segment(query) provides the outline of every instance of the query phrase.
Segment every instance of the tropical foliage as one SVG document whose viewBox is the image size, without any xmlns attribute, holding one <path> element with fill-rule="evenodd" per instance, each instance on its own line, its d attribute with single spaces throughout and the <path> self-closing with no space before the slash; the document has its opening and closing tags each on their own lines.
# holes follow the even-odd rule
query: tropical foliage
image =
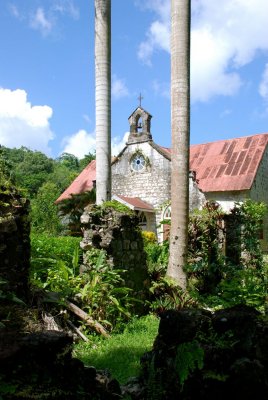
<svg viewBox="0 0 268 400">
<path fill-rule="evenodd" d="M 40 236 L 32 235 L 32 244 L 31 281 L 33 286 L 50 292 L 57 293 L 56 299 L 60 304 L 64 304 L 64 300 L 73 301 L 85 312 L 93 319 L 101 323 L 109 330 L 118 328 L 123 321 L 127 321 L 131 316 L 131 312 L 137 300 L 131 297 L 131 289 L 124 286 L 124 271 L 112 268 L 107 258 L 105 251 L 94 249 L 87 251 L 86 255 L 88 268 L 81 274 L 80 269 L 82 262 L 78 238 L 68 237 L 63 237 L 55 238 L 44 235 Z"/>
<path fill-rule="evenodd" d="M 188 280 L 188 294 L 193 300 L 183 298 L 175 283 L 164 278 L 167 265 L 169 246 L 167 241 L 160 246 L 154 243 L 146 243 L 145 249 L 148 257 L 148 265 L 151 276 L 151 308 L 160 311 L 169 308 L 179 308 L 180 304 L 185 304 L 221 308 L 241 303 L 253 306 L 263 312 L 268 303 L 267 282 L 267 264 L 264 259 L 261 249 L 260 234 L 263 219 L 266 213 L 266 205 L 248 200 L 243 203 L 237 203 L 228 218 L 217 204 L 210 202 L 206 204 L 202 210 L 196 210 L 190 214 L 189 223 L 188 263 L 186 269 Z"/>
</svg>

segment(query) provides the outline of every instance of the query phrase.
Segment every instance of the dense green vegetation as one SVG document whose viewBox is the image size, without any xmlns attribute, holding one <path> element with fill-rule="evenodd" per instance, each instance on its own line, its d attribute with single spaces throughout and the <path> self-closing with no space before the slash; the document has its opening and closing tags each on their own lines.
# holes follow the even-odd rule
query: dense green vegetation
<svg viewBox="0 0 268 400">
<path fill-rule="evenodd" d="M 266 209 L 264 205 L 248 201 L 241 205 L 237 205 L 233 211 L 244 227 L 239 236 L 237 253 L 241 256 L 233 256 L 239 263 L 232 264 L 231 259 L 223 257 L 221 241 L 217 239 L 223 226 L 217 222 L 222 214 L 219 209 L 210 204 L 204 210 L 196 212 L 191 216 L 189 228 L 189 262 L 187 267 L 188 281 L 188 291 L 184 292 L 171 280 L 165 277 L 168 254 L 168 242 L 161 245 L 157 244 L 154 235 L 148 232 L 144 234 L 144 239 L 150 277 L 146 303 L 150 313 L 144 318 L 140 318 L 134 314 L 135 299 L 131 298 L 131 289 L 121 286 L 125 271 L 111 270 L 104 251 L 92 250 L 89 254 L 91 269 L 83 274 L 79 274 L 79 266 L 82 262 L 79 244 L 80 239 L 71 237 L 53 237 L 45 235 L 32 235 L 32 265 L 31 278 L 33 284 L 47 291 L 59 293 L 59 307 L 64 308 L 64 299 L 72 300 L 91 317 L 102 324 L 111 335 L 109 339 L 101 338 L 86 323 L 77 320 L 73 321 L 88 338 L 89 342 L 80 342 L 75 349 L 75 355 L 89 365 L 93 364 L 98 368 L 109 368 L 120 382 L 125 382 L 127 378 L 138 373 L 140 356 L 152 346 L 156 334 L 158 322 L 157 317 L 163 311 L 169 309 L 180 309 L 184 307 L 205 307 L 213 310 L 243 303 L 252 306 L 264 313 L 267 306 L 267 263 L 261 253 L 258 234 L 262 218 Z M 131 353 L 131 364 L 127 359 Z M 67 318 L 71 318 L 67 311 Z"/>
<path fill-rule="evenodd" d="M 95 155 L 90 153 L 80 160 L 72 154 L 64 153 L 55 160 L 48 157 L 40 151 L 33 151 L 25 147 L 11 149 L 0 145 L 0 164 L 1 174 L 5 176 L 5 180 L 10 182 L 15 185 L 25 196 L 31 200 L 31 207 L 32 229 L 34 232 L 45 233 L 52 235 L 66 234 L 69 229 L 59 216 L 59 207 L 54 204 L 55 201 L 60 195 L 70 184 L 81 171 L 86 167 L 88 163 L 94 159 Z M 68 213 L 73 229 L 74 235 L 78 233 L 77 224 L 84 206 L 95 197 L 94 193 L 86 194 L 81 197 L 75 196 L 67 202 L 62 204 L 60 209 L 62 217 Z M 79 230 L 78 235 L 82 235 Z"/>
<path fill-rule="evenodd" d="M 248 200 L 242 204 L 237 204 L 228 218 L 216 204 L 208 202 L 202 210 L 193 212 L 190 216 L 189 231 L 189 256 L 186 270 L 188 278 L 188 289 L 185 293 L 171 280 L 165 277 L 169 248 L 168 241 L 159 246 L 153 233 L 148 232 L 144 233 L 144 242 L 150 279 L 147 287 L 145 307 L 150 312 L 144 317 L 137 316 L 135 309 L 136 300 L 132 295 L 132 290 L 124 285 L 124 277 L 125 271 L 112 268 L 104 251 L 93 249 L 87 253 L 89 267 L 81 273 L 83 261 L 82 254 L 79 244 L 81 238 L 68 236 L 68 230 L 61 222 L 54 201 L 71 181 L 94 156 L 88 155 L 81 161 L 69 154 L 64 154 L 55 161 L 38 152 L 33 152 L 26 148 L 12 150 L 0 146 L 0 178 L 3 185 L 16 184 L 31 201 L 31 213 L 32 225 L 31 242 L 32 246 L 30 280 L 33 290 L 41 290 L 57 315 L 64 315 L 64 319 L 70 321 L 88 338 L 89 342 L 82 342 L 77 345 L 74 354 L 88 364 L 92 364 L 99 368 L 109 368 L 117 379 L 122 383 L 130 376 L 138 374 L 139 360 L 142 354 L 151 347 L 157 331 L 159 313 L 167 309 L 179 309 L 183 307 L 202 307 L 214 310 L 242 303 L 251 306 L 264 313 L 267 308 L 268 264 L 261 252 L 259 233 L 266 210 L 266 205 Z M 79 227 L 79 219 L 84 206 L 89 202 L 94 202 L 94 191 L 79 197 L 75 196 L 63 205 L 61 210 L 63 215 L 68 214 L 73 226 L 72 235 L 75 236 Z M 110 335 L 110 339 L 100 338 L 92 325 L 72 314 L 65 303 L 72 302 L 91 318 L 102 325 Z M 224 256 L 223 246 L 223 238 L 226 232 L 230 235 Z"/>
<path fill-rule="evenodd" d="M 55 160 L 46 156 L 45 154 L 39 151 L 33 151 L 25 147 L 11 149 L 0 145 L 0 158 L 2 163 L 5 167 L 6 172 L 11 181 L 18 187 L 24 191 L 29 198 L 34 198 L 41 186 L 48 182 L 53 183 L 61 193 L 72 181 L 86 166 L 91 160 L 95 158 L 95 155 L 90 153 L 80 160 L 72 154 L 64 153 Z"/>
<path fill-rule="evenodd" d="M 237 204 L 232 211 L 233 223 L 237 231 L 232 227 L 232 234 L 229 246 L 228 256 L 224 256 L 223 247 L 223 226 L 224 214 L 218 206 L 212 203 L 207 203 L 203 209 L 194 211 L 190 216 L 189 229 L 189 247 L 188 264 L 186 269 L 188 278 L 188 290 L 185 294 L 171 281 L 165 278 L 166 265 L 168 258 L 168 241 L 162 246 L 152 242 L 146 246 L 149 265 L 153 283 L 151 289 L 154 294 L 151 305 L 152 309 L 161 310 L 167 308 L 179 308 L 183 305 L 191 305 L 195 304 L 203 307 L 215 309 L 227 307 L 242 303 L 254 307 L 263 313 L 268 301 L 268 266 L 262 253 L 259 232 L 267 209 L 265 204 L 248 200 L 241 204 Z"/>
</svg>

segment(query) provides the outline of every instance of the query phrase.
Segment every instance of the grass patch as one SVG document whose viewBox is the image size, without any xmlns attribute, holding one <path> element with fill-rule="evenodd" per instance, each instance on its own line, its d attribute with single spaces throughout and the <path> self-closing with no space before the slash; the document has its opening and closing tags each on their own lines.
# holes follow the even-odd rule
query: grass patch
<svg viewBox="0 0 268 400">
<path fill-rule="evenodd" d="M 127 325 L 123 333 L 119 334 L 115 334 L 109 339 L 98 338 L 92 339 L 92 342 L 88 343 L 81 342 L 76 345 L 74 349 L 74 356 L 78 358 L 87 365 L 91 365 L 98 369 L 107 369 L 111 372 L 112 376 L 118 380 L 120 384 L 124 384 L 130 377 L 139 375 L 140 369 L 140 358 L 145 352 L 151 350 L 153 343 L 158 331 L 159 319 L 151 314 L 147 316 L 135 319 Z"/>
</svg>

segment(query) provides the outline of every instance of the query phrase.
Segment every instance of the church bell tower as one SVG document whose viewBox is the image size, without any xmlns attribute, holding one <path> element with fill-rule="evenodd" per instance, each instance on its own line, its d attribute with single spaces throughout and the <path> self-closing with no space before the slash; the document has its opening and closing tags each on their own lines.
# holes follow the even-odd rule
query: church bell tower
<svg viewBox="0 0 268 400">
<path fill-rule="evenodd" d="M 130 116 L 128 119 L 130 127 L 130 133 L 128 139 L 128 143 L 133 143 L 144 142 L 152 140 L 152 136 L 150 131 L 151 129 L 151 121 L 152 115 L 151 115 L 146 111 L 139 105 L 135 110 Z M 141 95 L 140 98 L 141 100 Z"/>
</svg>

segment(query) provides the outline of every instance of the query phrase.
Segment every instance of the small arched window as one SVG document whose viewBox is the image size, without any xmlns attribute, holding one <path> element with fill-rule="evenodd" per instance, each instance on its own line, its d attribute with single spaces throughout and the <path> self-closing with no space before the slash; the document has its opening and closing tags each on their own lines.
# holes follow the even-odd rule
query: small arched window
<svg viewBox="0 0 268 400">
<path fill-rule="evenodd" d="M 143 120 L 141 116 L 137 116 L 136 123 L 136 133 L 137 133 L 141 134 L 143 129 Z"/>
<path fill-rule="evenodd" d="M 163 220 L 163 241 L 167 240 L 169 239 L 170 231 L 170 222 L 169 222 L 171 219 L 171 207 L 170 205 L 166 207 L 163 213 L 162 222 Z"/>
<path fill-rule="evenodd" d="M 171 218 L 171 206 L 168 206 L 164 211 L 163 216 L 163 220 L 170 220 Z"/>
<path fill-rule="evenodd" d="M 140 212 L 139 217 L 139 226 L 144 227 L 146 227 L 147 223 L 147 219 L 145 214 L 144 212 Z"/>
</svg>

